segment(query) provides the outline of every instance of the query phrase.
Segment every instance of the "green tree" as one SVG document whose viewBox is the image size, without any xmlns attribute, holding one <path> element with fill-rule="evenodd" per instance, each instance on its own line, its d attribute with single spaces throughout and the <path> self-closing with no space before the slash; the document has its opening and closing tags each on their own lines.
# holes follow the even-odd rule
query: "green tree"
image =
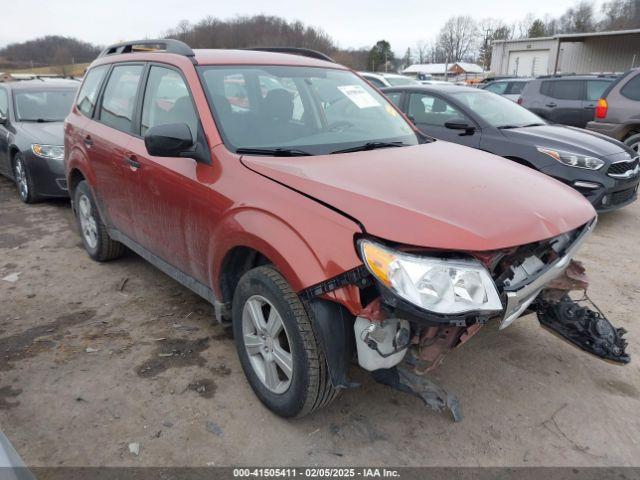
<svg viewBox="0 0 640 480">
<path fill-rule="evenodd" d="M 373 46 L 369 52 L 368 61 L 368 68 L 372 71 L 387 70 L 389 66 L 394 63 L 395 58 L 388 41 L 384 40 L 380 40 Z"/>
<path fill-rule="evenodd" d="M 540 19 L 536 19 L 529 28 L 528 35 L 529 38 L 543 37 L 547 34 L 544 22 Z"/>
</svg>

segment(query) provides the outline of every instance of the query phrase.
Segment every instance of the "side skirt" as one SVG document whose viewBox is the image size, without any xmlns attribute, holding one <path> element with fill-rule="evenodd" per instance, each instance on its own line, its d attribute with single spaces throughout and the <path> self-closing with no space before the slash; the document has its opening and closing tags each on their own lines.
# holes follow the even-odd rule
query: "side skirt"
<svg viewBox="0 0 640 480">
<path fill-rule="evenodd" d="M 183 272 L 151 252 L 141 245 L 119 231 L 115 229 L 109 228 L 108 232 L 111 238 L 123 244 L 150 263 L 167 275 L 176 281 L 200 296 L 209 302 L 214 306 L 215 314 L 217 321 L 223 324 L 222 317 L 225 305 L 217 300 L 212 289 L 206 285 L 189 275 Z"/>
</svg>

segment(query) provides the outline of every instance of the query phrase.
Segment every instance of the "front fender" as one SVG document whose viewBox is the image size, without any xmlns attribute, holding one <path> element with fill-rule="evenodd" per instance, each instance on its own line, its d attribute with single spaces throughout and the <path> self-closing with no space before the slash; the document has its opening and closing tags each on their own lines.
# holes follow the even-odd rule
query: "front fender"
<svg viewBox="0 0 640 480">
<path fill-rule="evenodd" d="M 336 276 L 362 264 L 354 248 L 354 235 L 360 230 L 353 222 L 341 216 L 337 219 L 332 217 L 339 215 L 329 210 L 331 216 L 318 211 L 313 222 L 304 222 L 295 229 L 290 222 L 266 210 L 249 207 L 242 207 L 230 211 L 218 225 L 214 236 L 213 265 L 210 280 L 217 298 L 222 298 L 220 279 L 225 258 L 234 247 L 246 247 L 256 250 L 269 259 L 282 274 L 296 292 Z M 318 204 L 313 204 L 313 208 L 326 209 Z"/>
</svg>

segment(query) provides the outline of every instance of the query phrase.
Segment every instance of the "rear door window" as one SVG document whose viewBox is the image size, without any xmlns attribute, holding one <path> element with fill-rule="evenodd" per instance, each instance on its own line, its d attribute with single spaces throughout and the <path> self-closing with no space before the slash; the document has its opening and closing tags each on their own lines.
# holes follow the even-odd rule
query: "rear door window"
<svg viewBox="0 0 640 480">
<path fill-rule="evenodd" d="M 127 65 L 123 64 L 114 67 L 105 88 L 99 115 L 99 119 L 102 123 L 119 130 L 127 132 L 131 131 L 132 124 L 138 88 L 141 76 L 143 70 L 143 66 L 138 64 L 132 65 Z"/>
<path fill-rule="evenodd" d="M 564 100 L 582 100 L 583 92 L 582 94 L 583 80 L 558 80 L 560 81 L 550 82 L 551 86 L 550 91 L 547 95 L 554 98 Z"/>
<path fill-rule="evenodd" d="M 640 74 L 638 74 L 625 84 L 620 91 L 623 96 L 631 100 L 640 101 Z"/>
<path fill-rule="evenodd" d="M 80 112 L 87 116 L 92 116 L 101 83 L 108 69 L 107 65 L 91 69 L 86 75 L 78 96 L 76 105 Z"/>
<path fill-rule="evenodd" d="M 196 136 L 198 127 L 198 117 L 194 108 L 190 93 L 181 75 L 175 70 L 163 67 L 152 66 L 149 73 L 144 96 L 142 111 L 141 134 L 144 136 L 148 129 L 158 125 L 182 123 L 188 125 L 194 140 Z"/>
<path fill-rule="evenodd" d="M 586 99 L 590 101 L 595 101 L 601 98 L 604 92 L 611 82 L 602 80 L 587 80 L 587 91 L 586 93 L 587 97 Z"/>
</svg>

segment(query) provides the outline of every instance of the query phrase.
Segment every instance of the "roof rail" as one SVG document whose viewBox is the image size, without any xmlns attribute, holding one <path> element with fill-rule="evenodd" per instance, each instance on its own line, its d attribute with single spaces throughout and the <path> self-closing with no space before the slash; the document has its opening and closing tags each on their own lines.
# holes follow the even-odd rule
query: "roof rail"
<svg viewBox="0 0 640 480">
<path fill-rule="evenodd" d="M 283 53 L 290 54 L 308 57 L 335 63 L 333 59 L 327 55 L 321 52 L 314 50 L 305 48 L 291 47 L 250 47 L 245 50 L 262 51 L 266 52 Z"/>
<path fill-rule="evenodd" d="M 173 39 L 147 39 L 124 42 L 109 46 L 102 51 L 99 56 L 100 57 L 116 54 L 120 54 L 150 51 L 161 50 L 167 53 L 172 53 L 189 57 L 194 57 L 195 55 L 192 49 L 186 43 Z"/>
</svg>

